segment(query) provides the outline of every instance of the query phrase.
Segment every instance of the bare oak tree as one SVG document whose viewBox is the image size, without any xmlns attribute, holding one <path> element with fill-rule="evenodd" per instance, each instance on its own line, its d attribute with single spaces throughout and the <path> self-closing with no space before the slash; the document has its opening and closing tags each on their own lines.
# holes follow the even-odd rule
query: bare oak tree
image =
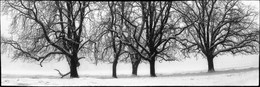
<svg viewBox="0 0 260 87">
<path fill-rule="evenodd" d="M 150 73 L 151 77 L 156 77 L 155 70 L 155 62 L 158 57 L 165 58 L 159 55 L 165 55 L 164 53 L 170 46 L 168 42 L 175 39 L 176 37 L 177 36 L 181 34 L 185 27 L 186 28 L 190 26 L 181 27 L 176 23 L 180 20 L 176 20 L 172 22 L 168 22 L 169 17 L 174 17 L 171 9 L 172 7 L 172 2 L 159 2 L 151 1 L 149 2 L 139 2 L 135 3 L 136 10 L 137 11 L 130 15 L 134 16 L 138 16 L 135 18 L 127 18 L 124 14 L 120 14 L 121 16 L 128 25 L 131 25 L 128 27 L 132 27 L 133 33 L 130 33 L 130 38 L 124 33 L 120 34 L 124 36 L 125 37 L 120 38 L 125 45 L 129 46 L 133 50 L 143 59 L 149 62 L 150 64 Z M 132 40 L 133 44 L 132 42 L 127 40 Z M 132 22 L 135 21 L 137 22 Z"/>
<path fill-rule="evenodd" d="M 257 41 L 259 36 L 259 30 L 254 22 L 256 14 L 254 11 L 236 0 L 228 1 L 220 1 L 214 0 L 210 1 L 204 0 L 206 1 L 193 1 L 187 2 L 187 1 L 174 4 L 179 8 L 175 9 L 181 14 L 185 24 L 192 24 L 192 28 L 185 30 L 185 37 L 180 37 L 179 42 L 184 46 L 183 51 L 185 53 L 195 52 L 202 53 L 207 58 L 208 64 L 208 72 L 215 72 L 214 68 L 213 59 L 218 55 L 226 53 L 230 53 L 234 54 L 241 53 L 257 53 L 259 49 L 259 41 Z"/>
<path fill-rule="evenodd" d="M 130 22 L 133 23 L 139 23 L 135 20 L 140 19 L 140 16 L 138 16 L 134 13 L 139 11 L 137 10 L 136 12 L 136 2 L 123 2 L 119 4 L 118 5 L 121 10 L 121 12 L 120 13 L 116 13 L 119 17 L 121 20 L 121 24 L 119 25 L 123 26 L 123 32 L 118 32 L 123 36 L 119 39 L 124 39 L 125 42 L 130 43 L 137 49 L 141 49 L 140 46 L 137 45 L 133 39 L 132 37 L 131 39 L 131 35 L 134 35 L 132 34 L 137 32 L 134 32 L 134 27 L 132 27 L 129 23 L 125 21 L 125 19 L 129 20 L 132 19 L 136 19 Z M 133 76 L 137 76 L 137 72 L 140 61 L 141 63 L 141 58 L 137 52 L 129 46 L 128 45 L 125 49 L 125 52 L 127 52 L 128 57 L 126 58 L 124 58 L 127 62 L 127 58 L 130 58 L 130 60 L 132 64 L 132 74 Z M 137 36 L 137 39 L 139 42 L 142 36 L 141 35 L 140 36 L 141 32 L 139 32 L 139 36 Z M 137 8 L 138 10 L 138 7 Z M 142 51 L 143 53 L 143 50 Z"/>
<path fill-rule="evenodd" d="M 120 4 L 124 2 L 115 2 L 111 1 L 113 2 L 100 2 L 98 6 L 99 10 L 97 10 L 97 13 L 101 14 L 95 19 L 96 23 L 96 24 L 95 28 L 97 32 L 96 32 L 94 40 L 96 47 L 95 45 L 95 50 L 94 54 L 96 58 L 94 58 L 98 61 L 107 61 L 107 59 L 109 63 L 113 63 L 112 66 L 112 77 L 117 78 L 116 69 L 117 65 L 119 61 L 118 61 L 121 55 L 122 55 L 127 52 L 125 51 L 124 50 L 125 47 L 119 39 L 122 36 L 117 33 L 118 32 L 122 32 L 123 27 L 122 23 L 123 23 L 116 13 L 118 13 L 122 12 L 122 9 L 121 9 L 117 6 L 122 5 Z M 109 60 L 113 59 L 112 60 L 112 61 Z"/>
<path fill-rule="evenodd" d="M 17 55 L 13 57 L 20 58 L 33 59 L 37 61 L 40 61 L 40 65 L 42 65 L 42 62 L 49 58 L 53 59 L 57 57 L 57 53 L 61 56 L 58 58 L 66 58 L 70 67 L 70 78 L 79 78 L 77 68 L 80 64 L 79 65 L 79 60 L 84 57 L 77 56 L 84 46 L 89 40 L 83 39 L 83 35 L 86 28 L 85 25 L 87 16 L 91 11 L 90 6 L 89 8 L 90 3 L 85 1 L 23 1 L 21 0 L 17 1 L 4 1 L 3 9 L 2 10 L 3 12 L 11 14 L 13 18 L 12 27 L 11 29 L 18 38 L 17 40 L 1 39 L 1 44 L 7 44 L 13 47 L 16 51 L 15 55 Z"/>
</svg>

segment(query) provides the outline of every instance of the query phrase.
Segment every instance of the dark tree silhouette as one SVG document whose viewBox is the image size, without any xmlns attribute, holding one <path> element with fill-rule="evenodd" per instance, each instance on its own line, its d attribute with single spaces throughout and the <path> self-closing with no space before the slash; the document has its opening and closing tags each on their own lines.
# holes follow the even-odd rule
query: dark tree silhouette
<svg viewBox="0 0 260 87">
<path fill-rule="evenodd" d="M 113 14 L 117 12 L 119 10 L 117 10 L 115 5 L 120 2 L 115 2 L 111 1 L 113 2 L 108 2 L 108 6 L 110 10 L 109 9 L 111 17 L 109 21 L 111 21 L 109 25 L 108 30 L 110 31 L 112 42 L 112 46 L 114 53 L 113 69 L 112 72 L 113 74 L 111 75 L 115 78 L 117 78 L 116 69 L 118 63 L 119 55 L 120 57 L 122 50 L 121 52 L 122 48 L 122 41 L 118 40 L 120 38 L 120 34 L 119 36 L 117 32 L 114 31 L 120 31 L 118 32 L 122 31 L 122 26 L 124 25 L 118 26 L 115 25 L 119 22 L 119 21 L 117 17 L 117 15 Z M 121 24 L 123 23 L 121 20 Z"/>
<path fill-rule="evenodd" d="M 101 21 L 97 22 L 96 29 L 100 32 L 96 32 L 96 36 L 95 41 L 98 46 L 98 48 L 96 45 L 96 51 L 95 53 L 96 57 L 97 60 L 106 61 L 107 58 L 110 63 L 113 63 L 112 66 L 112 77 L 117 78 L 116 70 L 119 58 L 120 58 L 120 56 L 127 52 L 123 51 L 125 47 L 119 39 L 122 36 L 117 33 L 118 32 L 122 32 L 123 25 L 121 24 L 123 23 L 121 19 L 120 18 L 119 19 L 117 14 L 114 13 L 118 12 L 117 13 L 122 11 L 123 10 L 118 8 L 120 7 L 116 7 L 120 2 L 112 2 L 114 1 L 110 2 L 99 3 L 99 8 L 100 8 L 97 12 L 102 13 L 100 14 L 104 13 L 106 15 L 100 15 L 98 19 L 97 17 L 96 19 Z M 110 60 L 111 56 L 112 56 L 113 61 L 111 62 Z M 100 56 L 98 56 L 96 55 L 100 54 Z M 120 24 L 122 25 L 117 25 Z M 107 55 L 112 55 L 110 56 Z"/>
<path fill-rule="evenodd" d="M 198 52 L 203 54 L 207 58 L 208 64 L 208 72 L 215 72 L 214 68 L 213 59 L 218 55 L 225 53 L 229 53 L 229 52 L 234 54 L 239 53 L 257 53 L 259 49 L 259 41 L 257 41 L 259 36 L 259 29 L 255 26 L 254 19 L 256 13 L 251 9 L 236 0 L 228 1 L 219 1 L 214 0 L 210 1 L 195 1 L 187 2 L 187 1 L 176 4 L 176 9 L 182 16 L 185 24 L 192 24 L 192 28 L 185 30 L 185 37 L 180 38 L 179 41 L 184 47 L 183 49 L 183 53 Z"/>
<path fill-rule="evenodd" d="M 134 16 L 132 15 L 135 11 L 134 12 L 135 7 L 134 6 L 135 2 L 121 2 L 123 3 L 119 3 L 118 6 L 120 6 L 121 12 L 116 14 L 121 18 L 121 24 L 119 25 L 122 25 L 126 28 L 123 28 L 125 34 L 122 34 L 123 37 L 119 39 L 121 39 L 125 38 L 124 39 L 125 42 L 133 44 L 133 45 L 136 49 L 140 49 L 140 48 L 133 40 L 133 38 L 131 38 L 131 34 L 132 36 L 134 32 L 134 28 L 128 23 L 123 20 L 126 19 L 133 19 L 138 18 L 138 16 Z M 138 53 L 137 53 L 130 47 L 128 45 L 126 49 L 125 47 L 125 50 L 128 54 L 128 58 L 129 56 L 132 64 L 132 75 L 135 76 L 137 75 L 138 66 L 141 61 L 141 59 Z M 139 39 L 137 40 L 140 41 L 141 37 L 141 35 L 136 37 Z M 132 21 L 131 23 L 136 23 L 136 21 Z"/>
<path fill-rule="evenodd" d="M 85 26 L 87 15 L 92 11 L 90 8 L 90 3 L 85 1 L 47 1 L 49 2 L 41 1 L 24 1 L 20 0 L 18 1 L 4 1 L 2 10 L 3 12 L 11 14 L 13 18 L 12 27 L 13 34 L 18 36 L 18 40 L 1 39 L 1 44 L 7 44 L 11 46 L 16 50 L 15 55 L 16 59 L 21 57 L 27 59 L 33 59 L 39 61 L 42 67 L 42 62 L 49 58 L 53 59 L 59 54 L 61 58 L 66 58 L 70 67 L 70 78 L 79 78 L 77 68 L 80 64 L 79 65 L 79 60 L 84 57 L 78 57 L 78 54 L 89 40 L 83 39 L 81 38 L 85 32 L 86 27 Z"/>
<path fill-rule="evenodd" d="M 98 25 L 96 26 L 99 32 L 96 33 L 96 44 L 98 44 L 97 49 L 98 49 L 95 53 L 96 55 L 100 55 L 101 56 L 97 56 L 96 60 L 107 61 L 107 58 L 109 62 L 113 63 L 113 65 L 112 76 L 116 78 L 116 68 L 118 61 L 119 63 L 119 58 L 121 59 L 120 61 L 123 61 L 128 62 L 127 58 L 131 58 L 131 61 L 135 59 L 133 58 L 137 58 L 133 56 L 135 55 L 133 50 L 125 45 L 124 45 L 120 39 L 121 39 L 125 36 L 120 33 L 127 33 L 127 36 L 125 37 L 129 37 L 131 34 L 131 29 L 127 29 L 129 28 L 129 24 L 126 24 L 121 16 L 123 13 L 124 15 L 126 14 L 128 18 L 130 18 L 130 14 L 129 9 L 133 8 L 128 4 L 131 4 L 131 2 L 108 2 L 102 3 L 101 1 L 100 6 L 99 4 L 100 10 L 97 12 L 105 15 L 98 17 L 101 19 L 100 22 L 97 22 Z M 140 58 L 133 62 L 132 63 L 134 67 L 134 68 L 132 72 L 136 72 L 137 74 L 137 67 L 141 60 Z M 110 60 L 111 54 L 113 54 L 113 61 L 111 62 Z M 126 39 L 129 41 L 129 38 Z"/>
<path fill-rule="evenodd" d="M 124 32 L 120 34 L 124 36 L 123 37 L 119 39 L 122 40 L 122 43 L 130 47 L 137 53 L 139 57 L 149 62 L 150 64 L 150 73 L 151 77 L 156 77 L 155 70 L 155 62 L 158 56 L 159 57 L 163 58 L 163 57 L 159 55 L 165 55 L 164 52 L 170 47 L 168 42 L 175 39 L 184 29 L 185 28 L 189 27 L 190 26 L 181 27 L 177 25 L 179 20 L 176 20 L 170 23 L 168 21 L 169 18 L 174 16 L 172 16 L 174 12 L 171 10 L 172 6 L 172 2 L 156 2 L 152 1 L 150 2 L 138 2 L 134 4 L 135 8 L 134 7 L 135 12 L 133 12 L 131 17 L 136 16 L 136 18 L 127 18 L 126 14 L 119 14 L 129 26 L 127 27 L 132 30 L 133 30 L 133 33 L 130 33 L 130 39 Z M 132 40 L 133 44 L 132 42 L 128 40 Z"/>
</svg>

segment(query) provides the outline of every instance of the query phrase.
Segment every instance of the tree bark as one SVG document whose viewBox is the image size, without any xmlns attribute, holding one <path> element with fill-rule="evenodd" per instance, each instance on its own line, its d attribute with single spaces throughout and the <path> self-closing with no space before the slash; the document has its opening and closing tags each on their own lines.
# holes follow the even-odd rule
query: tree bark
<svg viewBox="0 0 260 87">
<path fill-rule="evenodd" d="M 155 70 L 155 61 L 152 57 L 152 60 L 149 61 L 150 65 L 150 76 L 152 77 L 156 77 Z"/>
<path fill-rule="evenodd" d="M 117 68 L 118 59 L 118 55 L 116 55 L 114 60 L 113 63 L 113 67 L 111 68 L 113 68 L 112 72 L 112 76 L 113 78 L 117 78 L 116 68 Z"/>
<path fill-rule="evenodd" d="M 138 67 L 141 60 L 141 58 L 137 55 L 139 54 L 135 54 L 131 59 L 132 65 L 132 74 L 133 76 L 137 76 Z"/>
<path fill-rule="evenodd" d="M 77 56 L 75 55 L 71 58 L 70 65 L 71 63 L 70 68 L 70 77 L 73 78 L 79 78 L 78 72 L 77 71 L 77 67 L 78 63 Z"/>
<path fill-rule="evenodd" d="M 207 57 L 208 65 L 208 72 L 215 72 L 214 68 L 213 57 L 209 56 Z"/>
</svg>

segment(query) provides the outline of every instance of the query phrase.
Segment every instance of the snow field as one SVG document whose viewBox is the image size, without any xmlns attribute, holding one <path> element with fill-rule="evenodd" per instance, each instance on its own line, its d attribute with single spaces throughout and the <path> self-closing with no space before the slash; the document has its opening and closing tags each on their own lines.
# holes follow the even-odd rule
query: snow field
<svg viewBox="0 0 260 87">
<path fill-rule="evenodd" d="M 69 71 L 68 65 L 66 65 L 66 62 L 56 62 L 44 63 L 42 68 L 37 63 L 29 64 L 31 63 L 11 62 L 7 61 L 7 58 L 3 58 L 5 62 L 1 61 L 1 67 L 2 71 L 1 78 L 1 85 L 14 85 L 31 86 L 29 85 L 38 86 L 62 86 L 66 85 L 71 86 L 90 86 L 95 85 L 109 86 L 113 85 L 128 86 L 140 86 L 173 85 L 222 85 L 222 86 L 231 85 L 245 86 L 250 85 L 259 85 L 259 60 L 258 55 L 240 55 L 238 56 L 221 56 L 214 59 L 214 63 L 216 72 L 212 73 L 207 73 L 207 63 L 206 59 L 200 58 L 195 58 L 185 59 L 181 61 L 177 61 L 169 62 L 163 61 L 162 63 L 156 62 L 156 73 L 158 77 L 149 77 L 149 64 L 141 63 L 138 69 L 138 76 L 136 77 L 131 76 L 131 72 L 132 68 L 130 63 L 118 63 L 117 69 L 118 79 L 112 78 L 112 64 L 106 63 L 99 63 L 96 65 L 92 63 L 85 61 L 80 61 L 82 65 L 78 68 L 79 78 L 70 79 L 67 75 L 67 77 L 60 79 L 58 73 L 54 69 L 60 69 L 64 73 Z"/>
</svg>

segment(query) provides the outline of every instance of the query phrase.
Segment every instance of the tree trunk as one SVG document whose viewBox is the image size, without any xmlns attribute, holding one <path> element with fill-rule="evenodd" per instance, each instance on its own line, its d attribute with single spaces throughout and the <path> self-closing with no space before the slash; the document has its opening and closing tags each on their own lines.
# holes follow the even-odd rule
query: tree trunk
<svg viewBox="0 0 260 87">
<path fill-rule="evenodd" d="M 150 76 L 152 77 L 156 77 L 155 70 L 155 59 L 154 61 L 153 59 L 149 61 L 150 65 Z"/>
<path fill-rule="evenodd" d="M 116 54 L 114 61 L 113 60 L 113 65 L 112 69 L 113 67 L 112 73 L 112 77 L 117 78 L 116 67 L 117 69 L 116 65 L 117 67 L 118 60 L 118 56 Z"/>
<path fill-rule="evenodd" d="M 208 72 L 215 72 L 214 68 L 213 57 L 209 56 L 207 57 L 208 65 Z"/>
<path fill-rule="evenodd" d="M 137 72 L 139 64 L 141 60 L 141 58 L 137 55 L 139 54 L 135 54 L 131 59 L 132 63 L 132 74 L 133 76 L 137 76 Z"/>
<path fill-rule="evenodd" d="M 70 63 L 71 61 L 70 65 L 71 63 L 70 68 L 70 77 L 73 78 L 78 78 L 79 76 L 78 77 L 77 67 L 78 63 L 77 56 L 74 56 L 72 57 Z"/>
</svg>

